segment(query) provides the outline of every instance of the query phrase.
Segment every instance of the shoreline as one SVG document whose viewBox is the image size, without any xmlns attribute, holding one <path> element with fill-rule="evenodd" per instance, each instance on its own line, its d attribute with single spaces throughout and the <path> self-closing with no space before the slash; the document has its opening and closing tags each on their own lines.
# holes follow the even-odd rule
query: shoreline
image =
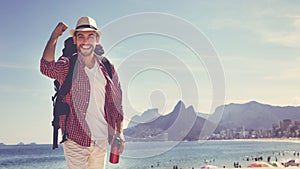
<svg viewBox="0 0 300 169">
<path fill-rule="evenodd" d="M 134 166 L 145 166 L 142 168 L 149 168 L 152 164 L 153 167 L 158 169 L 163 168 L 167 168 L 171 169 L 175 164 L 179 168 L 191 169 L 193 165 L 194 169 L 201 169 L 201 166 L 209 165 L 213 165 L 221 169 L 221 168 L 234 169 L 233 164 L 238 162 L 242 168 L 246 169 L 248 165 L 255 161 L 252 157 L 256 158 L 262 156 L 265 162 L 269 154 L 271 157 L 271 162 L 275 161 L 275 158 L 273 158 L 273 153 L 284 152 L 286 155 L 278 155 L 278 163 L 286 162 L 290 159 L 300 160 L 300 156 L 294 157 L 291 150 L 297 149 L 298 153 L 300 151 L 298 142 L 297 144 L 285 142 L 288 141 L 300 141 L 300 139 L 290 139 L 282 138 L 278 139 L 270 138 L 264 139 L 261 138 L 257 139 L 243 139 L 221 140 L 198 140 L 201 141 L 210 142 L 208 149 L 203 149 L 202 145 L 196 144 L 197 142 L 190 141 L 191 144 L 185 145 L 178 148 L 174 148 L 171 154 L 165 153 L 166 156 L 162 156 L 158 158 L 154 155 L 149 159 L 145 158 L 141 159 L 142 163 L 135 163 L 137 159 L 136 156 L 125 156 L 128 157 L 121 160 L 129 160 L 124 162 L 124 168 L 134 168 Z M 288 147 L 273 151 L 269 151 L 268 148 L 264 148 L 260 149 L 260 145 L 267 145 L 270 143 L 271 145 L 280 146 L 282 141 Z M 146 147 L 145 151 L 151 150 L 157 144 L 152 142 L 150 146 Z M 231 150 L 227 152 L 228 148 L 223 148 L 223 145 L 233 146 L 238 145 L 238 147 L 233 147 L 232 152 Z M 33 158 L 40 158 L 40 151 L 38 147 L 32 150 L 38 150 Z M 14 163 L 21 166 L 23 163 L 23 161 L 16 158 Z M 253 145 L 251 149 L 247 148 L 242 148 L 240 152 L 240 147 L 248 144 Z M 61 151 L 55 151 L 59 154 L 55 154 L 54 160 L 59 156 L 62 160 Z M 138 147 L 134 147 L 133 151 L 139 150 L 144 147 L 143 145 Z M 43 151 L 48 152 L 51 151 L 42 147 L 41 147 Z M 159 156 L 160 154 L 163 151 L 157 151 Z M 252 148 L 258 147 L 258 151 Z M 249 160 L 245 160 L 246 157 L 250 157 Z M 295 169 L 300 167 L 288 167 Z M 161 145 L 165 145 L 169 143 L 165 143 Z M 144 153 L 143 149 L 140 153 Z M 128 166 L 125 164 L 133 164 Z M 18 151 L 19 152 L 26 152 L 24 151 Z M 12 150 L 10 147 L 8 150 Z M 30 157 L 34 152 L 31 154 L 30 152 Z M 41 164 L 44 164 L 43 160 Z M 158 163 L 161 166 L 157 166 Z M 59 168 L 58 166 L 53 168 Z M 33 160 L 30 159 L 29 162 Z"/>
<path fill-rule="evenodd" d="M 235 141 L 237 142 L 242 141 L 240 142 L 246 141 L 244 142 L 248 141 L 246 142 L 250 141 L 257 142 L 287 142 L 300 143 L 300 138 L 256 138 L 252 139 L 236 139 L 220 140 L 215 140 L 218 141 Z M 207 140 L 210 141 L 212 140 Z M 213 139 L 212 141 L 214 141 Z"/>
<path fill-rule="evenodd" d="M 185 141 L 175 141 L 178 142 L 195 142 L 212 141 L 222 141 L 226 142 L 227 141 L 244 142 L 252 142 L 250 141 L 257 142 L 287 142 L 300 143 L 300 138 L 254 138 L 252 139 L 223 139 L 207 140 L 203 140 Z M 10 144 L 2 143 L 1 142 L 0 147 L 3 146 L 17 146 L 34 145 L 50 145 L 53 143 L 27 143 L 21 143 L 23 142 L 15 144 Z M 175 142 L 173 141 L 128 141 L 128 143 L 141 142 Z"/>
</svg>

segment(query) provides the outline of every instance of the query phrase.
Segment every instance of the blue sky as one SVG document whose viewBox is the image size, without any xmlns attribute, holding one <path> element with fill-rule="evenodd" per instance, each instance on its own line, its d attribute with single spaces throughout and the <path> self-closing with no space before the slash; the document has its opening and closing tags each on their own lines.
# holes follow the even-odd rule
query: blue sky
<svg viewBox="0 0 300 169">
<path fill-rule="evenodd" d="M 192 34 L 185 28 L 193 26 L 204 36 L 199 46 L 207 46 L 213 49 L 220 63 L 224 78 L 225 103 L 243 103 L 253 100 L 263 103 L 282 106 L 298 106 L 300 102 L 300 66 L 300 14 L 298 1 L 261 0 L 257 1 L 240 1 L 236 0 L 224 1 L 157 1 L 140 1 L 136 0 L 113 2 L 95 0 L 82 2 L 52 0 L 54 1 L 23 1 L 9 0 L 1 3 L 0 10 L 1 15 L 0 66 L 1 73 L 0 92 L 1 117 L 0 124 L 0 141 L 9 144 L 14 144 L 21 141 L 26 142 L 51 143 L 52 135 L 51 121 L 52 117 L 52 109 L 50 97 L 53 93 L 53 80 L 41 75 L 39 71 L 39 62 L 45 45 L 52 31 L 59 21 L 63 21 L 69 25 L 69 29 L 74 28 L 78 18 L 85 15 L 92 16 L 103 31 L 101 40 L 107 55 L 117 67 L 121 82 L 124 88 L 124 108 L 127 120 L 134 115 L 137 115 L 149 108 L 159 107 L 161 115 L 170 112 L 179 99 L 183 99 L 186 105 L 193 105 L 198 112 L 213 113 L 212 103 L 214 92 L 211 72 L 205 63 L 206 51 L 198 59 L 188 45 L 184 45 L 185 39 L 172 38 L 165 33 L 159 35 L 159 31 L 166 28 L 184 38 Z M 162 15 L 156 19 L 158 24 L 148 26 L 157 32 L 138 34 L 122 39 L 113 39 L 125 32 L 139 29 L 151 21 L 142 18 L 149 12 Z M 68 31 L 60 38 L 56 52 L 56 57 L 60 56 L 63 40 L 69 36 Z M 174 27 L 171 23 L 159 20 L 165 16 L 174 19 L 183 24 Z M 128 24 L 122 23 L 120 27 L 113 26 L 129 18 Z M 138 15 L 142 17 L 138 20 L 131 19 Z"/>
</svg>

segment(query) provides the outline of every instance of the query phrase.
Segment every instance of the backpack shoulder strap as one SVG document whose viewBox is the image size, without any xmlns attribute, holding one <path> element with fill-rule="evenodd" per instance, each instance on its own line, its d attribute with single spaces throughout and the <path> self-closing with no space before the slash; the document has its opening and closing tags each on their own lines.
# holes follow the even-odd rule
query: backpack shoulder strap
<svg viewBox="0 0 300 169">
<path fill-rule="evenodd" d="M 62 102 L 62 100 L 70 90 L 71 88 L 73 76 L 73 73 L 77 73 L 77 54 L 70 57 L 68 57 L 70 62 L 69 65 L 69 70 L 67 75 L 60 89 L 59 87 L 59 83 L 56 79 L 54 82 L 55 87 L 57 92 L 56 92 L 54 96 L 52 96 L 53 106 L 53 119 L 52 123 L 53 129 L 53 149 L 58 148 L 58 129 L 60 128 L 59 123 L 59 119 L 61 108 L 60 106 Z M 63 136 L 63 139 L 61 143 L 66 140 L 67 134 L 66 130 Z M 68 118 L 69 114 L 70 113 L 66 111 L 66 121 Z"/>
<path fill-rule="evenodd" d="M 73 79 L 73 74 L 77 74 L 77 56 L 78 58 L 77 54 L 73 54 L 75 55 L 68 57 L 69 59 L 69 68 L 68 73 L 61 87 L 58 91 L 58 97 L 61 99 L 70 91 Z"/>
<path fill-rule="evenodd" d="M 100 57 L 100 58 L 105 67 L 108 74 L 111 79 L 112 79 L 112 66 L 108 59 L 105 57 L 104 56 Z"/>
<path fill-rule="evenodd" d="M 67 114 L 66 121 L 68 118 L 69 114 L 68 110 L 65 110 L 66 107 L 68 109 L 68 106 L 63 106 L 64 108 L 65 109 L 61 110 L 62 108 L 62 100 L 70 90 L 71 88 L 72 82 L 74 78 L 73 79 L 73 74 L 77 76 L 77 53 L 76 55 L 77 50 L 76 46 L 73 42 L 73 38 L 69 36 L 64 42 L 64 49 L 62 50 L 63 54 L 62 56 L 68 57 L 69 61 L 69 66 L 68 73 L 62 85 L 56 79 L 54 82 L 55 90 L 56 92 L 54 96 L 52 96 L 53 106 L 53 119 L 52 123 L 53 129 L 53 149 L 58 148 L 58 129 L 60 128 L 59 123 L 59 117 L 61 112 L 59 111 L 63 111 Z M 65 131 L 64 133 L 62 143 L 65 139 L 66 141 L 67 132 Z"/>
</svg>

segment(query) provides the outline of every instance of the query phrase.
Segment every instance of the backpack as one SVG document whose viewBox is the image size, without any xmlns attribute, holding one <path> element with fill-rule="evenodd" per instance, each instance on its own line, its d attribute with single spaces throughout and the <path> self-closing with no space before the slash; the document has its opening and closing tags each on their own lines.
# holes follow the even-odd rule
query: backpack
<svg viewBox="0 0 300 169">
<path fill-rule="evenodd" d="M 53 130 L 53 144 L 52 149 L 58 148 L 58 131 L 60 127 L 59 124 L 59 119 L 60 115 L 66 115 L 65 128 L 65 129 L 62 140 L 60 143 L 62 143 L 67 140 L 67 137 L 68 133 L 66 129 L 67 119 L 68 121 L 69 116 L 70 108 L 68 104 L 62 102 L 63 99 L 70 91 L 73 80 L 73 73 L 76 78 L 77 72 L 77 65 L 78 67 L 77 58 L 78 58 L 76 45 L 74 45 L 72 37 L 68 37 L 64 42 L 64 49 L 62 50 L 63 54 L 64 57 L 68 57 L 70 62 L 69 64 L 69 68 L 68 73 L 61 87 L 59 81 L 57 80 L 54 81 L 54 87 L 55 93 L 52 97 L 53 107 L 53 118 L 52 122 Z M 105 67 L 107 71 L 110 78 L 112 79 L 112 69 L 111 64 L 106 57 L 101 57 L 101 60 Z M 102 46 L 98 45 L 97 44 L 95 51 L 96 54 L 102 56 L 104 53 Z"/>
</svg>

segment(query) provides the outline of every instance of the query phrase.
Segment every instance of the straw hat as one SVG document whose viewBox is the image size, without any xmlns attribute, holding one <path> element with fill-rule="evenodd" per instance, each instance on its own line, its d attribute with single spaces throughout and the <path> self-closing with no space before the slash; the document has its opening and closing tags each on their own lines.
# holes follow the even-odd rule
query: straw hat
<svg viewBox="0 0 300 169">
<path fill-rule="evenodd" d="M 86 16 L 84 16 L 80 18 L 77 22 L 77 24 L 75 30 L 74 29 L 70 30 L 70 34 L 73 36 L 76 31 L 95 31 L 99 36 L 103 33 L 101 31 L 97 29 L 97 25 L 96 22 L 93 18 Z"/>
</svg>

